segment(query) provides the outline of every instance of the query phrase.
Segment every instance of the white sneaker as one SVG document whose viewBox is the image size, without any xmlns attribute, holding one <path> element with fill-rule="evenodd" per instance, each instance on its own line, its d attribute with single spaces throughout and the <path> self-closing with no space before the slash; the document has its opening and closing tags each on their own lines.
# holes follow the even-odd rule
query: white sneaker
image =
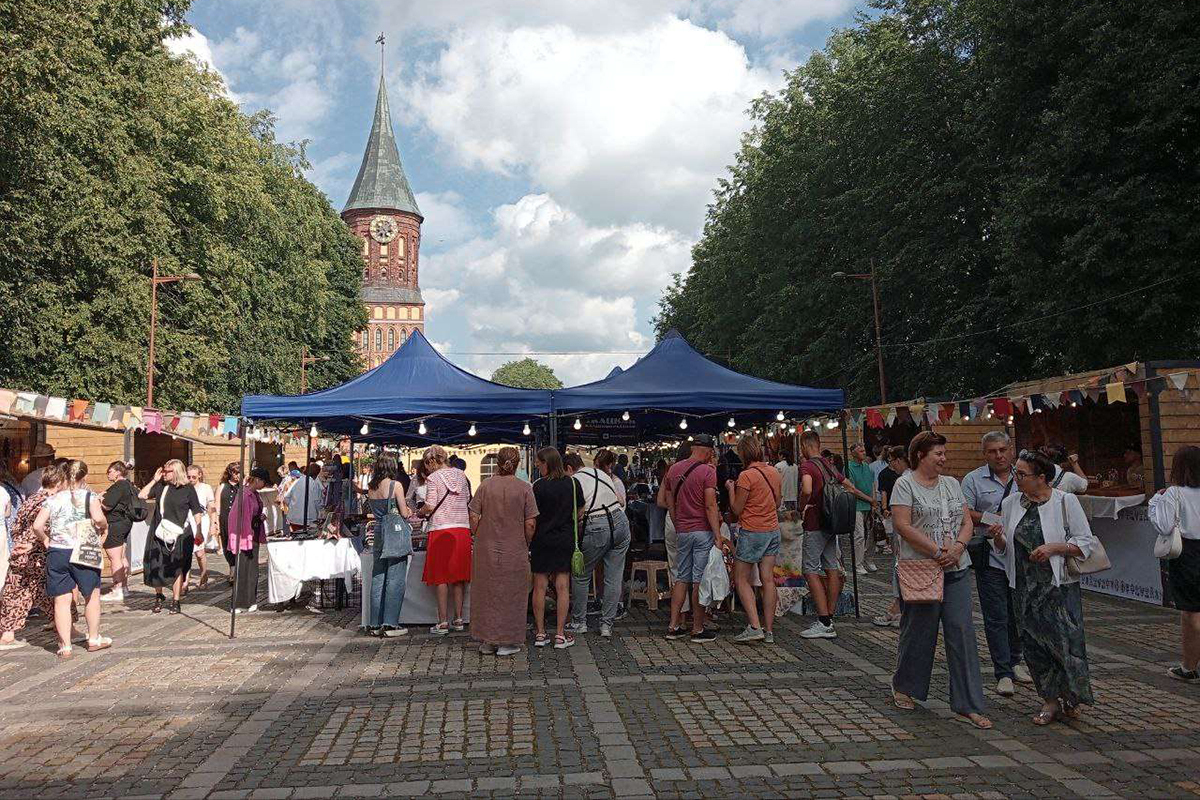
<svg viewBox="0 0 1200 800">
<path fill-rule="evenodd" d="M 832 623 L 828 625 L 824 625 L 819 619 L 799 634 L 803 638 L 811 639 L 818 638 L 836 638 L 837 634 Z"/>
<path fill-rule="evenodd" d="M 999 695 L 1006 697 L 1012 697 L 1015 693 L 1014 680 L 1008 677 L 1003 677 L 997 682 L 996 691 Z"/>
<path fill-rule="evenodd" d="M 389 628 L 384 631 L 383 636 L 389 638 L 407 635 L 409 631 L 406 627 L 399 626 L 394 628 Z"/>
<path fill-rule="evenodd" d="M 511 645 L 502 645 L 497 648 L 495 654 L 498 657 L 507 657 L 512 656 L 520 652 L 521 648 L 519 646 Z"/>
<path fill-rule="evenodd" d="M 855 570 L 858 575 L 864 575 L 868 574 L 868 570 L 862 565 L 858 565 Z"/>
<path fill-rule="evenodd" d="M 873 573 L 879 570 L 879 567 L 873 563 L 867 564 L 867 568 L 869 572 Z"/>
<path fill-rule="evenodd" d="M 1032 683 L 1033 680 L 1028 668 L 1024 665 L 1019 664 L 1013 667 L 1015 681 L 1021 683 Z"/>
<path fill-rule="evenodd" d="M 258 611 L 258 604 L 254 604 L 249 607 L 246 610 L 247 613 L 252 613 Z"/>
<path fill-rule="evenodd" d="M 599 634 L 603 638 L 611 638 L 612 634 L 612 626 L 605 624 L 601 624 Z"/>
<path fill-rule="evenodd" d="M 569 623 L 565 626 L 565 630 L 570 633 L 579 634 L 586 634 L 588 630 L 586 622 L 584 623 Z"/>
<path fill-rule="evenodd" d="M 482 655 L 495 655 L 497 652 L 497 647 L 494 645 L 486 643 L 482 643 L 479 647 L 479 653 Z"/>
<path fill-rule="evenodd" d="M 102 594 L 100 598 L 102 602 L 125 602 L 124 590 L 120 589 L 116 589 L 106 594 Z"/>
</svg>

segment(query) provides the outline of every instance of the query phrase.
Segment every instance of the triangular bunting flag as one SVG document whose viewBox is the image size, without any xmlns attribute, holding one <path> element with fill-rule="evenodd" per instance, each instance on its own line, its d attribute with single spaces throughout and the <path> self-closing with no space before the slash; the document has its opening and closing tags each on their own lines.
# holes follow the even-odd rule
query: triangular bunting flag
<svg viewBox="0 0 1200 800">
<path fill-rule="evenodd" d="M 1034 394 L 1029 397 L 1029 400 L 1032 406 L 1032 412 L 1037 412 L 1044 411 L 1046 404 L 1043 395 L 1038 394 Z"/>
<path fill-rule="evenodd" d="M 97 402 L 93 410 L 92 421 L 98 425 L 107 425 L 111 419 L 111 406 L 107 403 Z"/>
<path fill-rule="evenodd" d="M 1013 411 L 1012 404 L 1008 398 L 999 397 L 994 399 L 992 402 L 993 411 L 995 415 L 1002 418 L 1006 418 L 1012 415 Z"/>
<path fill-rule="evenodd" d="M 1090 386 L 1085 388 L 1086 397 L 1095 402 L 1099 402 L 1101 395 L 1101 391 L 1099 387 Z"/>
<path fill-rule="evenodd" d="M 48 396 L 38 394 L 35 397 L 33 412 L 35 415 L 45 417 L 50 399 Z"/>
<path fill-rule="evenodd" d="M 959 424 L 963 421 L 961 404 L 953 404 L 951 409 L 953 409 L 949 418 L 949 423 L 955 425 Z"/>
<path fill-rule="evenodd" d="M 8 390 L 0 390 L 0 413 L 6 413 L 12 410 L 17 395 L 13 392 Z"/>
<path fill-rule="evenodd" d="M 956 413 L 956 406 L 952 403 L 947 403 L 939 405 L 938 416 L 939 422 L 944 423 L 949 422 Z"/>
<path fill-rule="evenodd" d="M 1125 391 L 1125 384 L 1118 381 L 1106 384 L 1105 389 L 1107 399 L 1109 403 L 1126 402 Z"/>
<path fill-rule="evenodd" d="M 866 411 L 866 417 L 867 425 L 876 429 L 882 429 L 884 426 L 884 420 L 881 413 L 878 409 L 872 408 Z"/>
<path fill-rule="evenodd" d="M 69 419 L 72 421 L 80 421 L 82 420 L 89 405 L 89 401 L 85 400 L 75 399 L 71 401 L 69 412 Z"/>
<path fill-rule="evenodd" d="M 1188 382 L 1189 372 L 1179 372 L 1177 373 L 1173 373 L 1168 376 L 1169 380 L 1176 390 L 1184 390 Z"/>
<path fill-rule="evenodd" d="M 232 434 L 236 435 L 238 431 L 238 418 L 234 416 L 226 416 L 224 420 L 223 433 L 226 434 Z"/>
<path fill-rule="evenodd" d="M 1051 409 L 1055 409 L 1060 405 L 1061 397 L 1059 393 L 1050 392 L 1044 395 L 1043 400 L 1046 408 Z"/>
<path fill-rule="evenodd" d="M 1147 391 L 1145 381 L 1138 381 L 1128 384 L 1129 387 L 1140 400 L 1145 398 Z"/>
<path fill-rule="evenodd" d="M 959 402 L 959 409 L 958 413 L 963 421 L 970 421 L 972 417 L 972 403 L 968 401 Z"/>
<path fill-rule="evenodd" d="M 162 415 L 160 411 L 148 409 L 144 411 L 143 420 L 145 424 L 145 430 L 149 433 L 162 433 Z"/>
<path fill-rule="evenodd" d="M 931 428 L 938 424 L 939 418 L 938 410 L 934 407 L 930 407 L 926 409 L 925 415 L 926 421 Z"/>
<path fill-rule="evenodd" d="M 886 424 L 889 426 L 893 425 L 896 421 L 897 417 L 897 409 L 894 407 L 890 407 L 886 419 Z"/>
<path fill-rule="evenodd" d="M 20 413 L 33 413 L 35 409 L 36 399 L 37 396 L 33 393 L 24 392 L 18 394 L 14 410 Z"/>
<path fill-rule="evenodd" d="M 192 412 L 182 412 L 177 419 L 178 430 L 184 433 L 193 433 L 195 425 L 195 414 Z"/>
<path fill-rule="evenodd" d="M 66 419 L 66 412 L 67 402 L 65 398 L 51 397 L 48 400 L 45 411 L 45 417 L 50 418 L 64 420 Z"/>
<path fill-rule="evenodd" d="M 217 436 L 221 435 L 221 430 L 222 418 L 216 414 L 209 414 L 209 427 L 212 435 Z"/>
<path fill-rule="evenodd" d="M 176 431 L 178 428 L 180 420 L 179 416 L 177 415 L 172 415 L 166 425 L 166 428 L 172 431 Z"/>
</svg>

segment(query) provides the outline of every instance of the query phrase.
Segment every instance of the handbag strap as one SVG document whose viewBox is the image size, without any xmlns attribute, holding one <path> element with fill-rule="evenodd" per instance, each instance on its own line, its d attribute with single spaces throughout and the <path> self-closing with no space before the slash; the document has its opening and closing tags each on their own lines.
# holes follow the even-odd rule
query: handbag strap
<svg viewBox="0 0 1200 800">
<path fill-rule="evenodd" d="M 578 507 L 576 489 L 578 485 L 576 479 L 569 475 L 568 478 L 571 482 L 572 494 L 572 510 L 573 526 L 575 538 L 575 549 L 579 550 L 579 536 L 578 513 Z"/>
<path fill-rule="evenodd" d="M 753 469 L 759 473 L 768 487 L 771 493 L 776 506 L 779 506 L 779 498 L 776 493 L 774 488 L 767 476 L 762 469 L 756 466 L 752 466 L 751 469 Z"/>
<path fill-rule="evenodd" d="M 693 471 L 703 463 L 698 461 L 685 471 L 683 475 L 680 479 L 672 488 L 671 494 L 673 499 L 677 496 L 678 491 L 682 486 Z"/>
<path fill-rule="evenodd" d="M 446 491 L 442 498 L 438 502 L 435 506 L 433 511 L 430 514 L 428 518 L 431 520 L 452 492 L 450 491 L 447 485 Z"/>
</svg>

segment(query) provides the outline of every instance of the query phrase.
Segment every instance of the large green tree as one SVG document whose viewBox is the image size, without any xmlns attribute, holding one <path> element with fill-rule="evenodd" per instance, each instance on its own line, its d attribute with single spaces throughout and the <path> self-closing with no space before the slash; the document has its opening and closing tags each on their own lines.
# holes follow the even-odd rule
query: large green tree
<svg viewBox="0 0 1200 800">
<path fill-rule="evenodd" d="M 1112 3 L 1105 0 L 886 0 L 788 75 L 785 88 L 752 104 L 755 124 L 715 195 L 690 271 L 665 291 L 656 323 L 660 333 L 675 326 L 706 352 L 728 354 L 733 366 L 779 380 L 843 386 L 856 403 L 878 402 L 870 289 L 868 283 L 832 277 L 834 272 L 878 274 L 890 398 L 990 392 L 1008 381 L 1151 358 L 1200 357 L 1200 202 L 1200 4 L 1179 0 Z"/>
<path fill-rule="evenodd" d="M 155 404 L 167 408 L 234 410 L 245 392 L 298 392 L 301 346 L 325 358 L 309 367 L 310 388 L 347 380 L 361 368 L 351 338 L 366 322 L 359 298 L 361 249 L 323 195 L 304 178 L 304 147 L 277 143 L 268 111 L 246 116 L 226 97 L 220 78 L 191 59 L 171 56 L 163 38 L 183 32 L 187 0 L 162 0 L 50 0 L 34 3 L 0 2 L 0 322 L 7 344 L 0 352 L 0 385 L 119 402 L 139 403 L 144 399 L 152 258 L 163 275 L 198 273 L 200 281 L 159 286 Z"/>
<path fill-rule="evenodd" d="M 492 382 L 519 388 L 544 389 L 555 389 L 562 388 L 562 384 L 550 367 L 532 358 L 525 358 L 507 362 L 493 372 L 491 378 Z"/>
</svg>

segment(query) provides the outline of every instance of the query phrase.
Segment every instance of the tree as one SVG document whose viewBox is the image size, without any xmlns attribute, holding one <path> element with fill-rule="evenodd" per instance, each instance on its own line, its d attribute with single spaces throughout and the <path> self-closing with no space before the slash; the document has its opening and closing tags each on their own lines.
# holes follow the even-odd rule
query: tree
<svg viewBox="0 0 1200 800">
<path fill-rule="evenodd" d="M 877 402 L 871 298 L 867 285 L 831 276 L 877 270 L 883 307 L 883 340 L 891 397 L 982 394 L 1015 380 L 1153 358 L 1200 356 L 1200 283 L 1194 265 L 1200 246 L 1200 138 L 1193 135 L 1200 112 L 1200 44 L 1191 33 L 1200 23 L 1200 5 L 1183 1 L 1118 3 L 1090 0 L 1046 4 L 1028 0 L 885 0 L 788 75 L 785 87 L 750 106 L 755 125 L 715 194 L 690 271 L 665 290 L 655 323 L 660 335 L 674 326 L 705 352 L 729 353 L 734 367 L 777 380 L 844 387 L 852 404 Z"/>
<path fill-rule="evenodd" d="M 492 382 L 513 387 L 541 389 L 557 389 L 563 386 L 550 367 L 531 358 L 509 361 L 494 371 L 491 377 Z"/>
<path fill-rule="evenodd" d="M 203 280 L 160 286 L 156 340 L 156 399 L 161 407 L 234 411 L 245 392 L 298 393 L 301 346 L 327 358 L 309 368 L 309 386 L 317 388 L 349 379 L 361 369 L 351 336 L 367 321 L 360 301 L 361 249 L 324 196 L 303 177 L 303 147 L 276 142 L 269 112 L 246 116 L 226 97 L 220 78 L 191 59 L 170 56 L 163 38 L 183 32 L 187 0 L 136 0 L 116 6 L 99 0 L 42 3 L 6 3 L 0 9 L 0 133 L 0 317 L 8 345 L 0 351 L 0 384 L 56 394 L 136 404 L 144 399 L 152 258 L 158 259 L 160 274 L 198 273 Z"/>
</svg>

